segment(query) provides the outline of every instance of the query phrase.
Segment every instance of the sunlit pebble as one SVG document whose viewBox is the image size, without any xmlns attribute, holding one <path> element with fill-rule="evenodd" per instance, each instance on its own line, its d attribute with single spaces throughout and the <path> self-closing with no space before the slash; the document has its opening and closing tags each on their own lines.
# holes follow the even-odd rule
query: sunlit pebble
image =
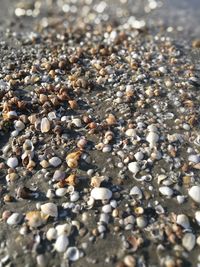
<svg viewBox="0 0 200 267">
<path fill-rule="evenodd" d="M 177 215 L 176 223 L 186 229 L 190 228 L 190 223 L 188 217 L 184 214 L 181 214 Z"/>
<path fill-rule="evenodd" d="M 195 218 L 199 226 L 200 226 L 200 211 L 196 211 L 195 214 Z"/>
<path fill-rule="evenodd" d="M 46 234 L 47 239 L 50 241 L 55 240 L 57 237 L 57 230 L 56 229 L 52 227 L 51 229 L 50 227 Z"/>
<path fill-rule="evenodd" d="M 188 193 L 189 195 L 196 203 L 200 203 L 200 186 L 194 186 L 190 188 Z"/>
<path fill-rule="evenodd" d="M 10 168 L 14 168 L 18 166 L 18 159 L 16 157 L 12 157 L 7 160 L 7 164 Z"/>
<path fill-rule="evenodd" d="M 69 242 L 68 238 L 66 234 L 61 234 L 63 235 L 58 236 L 54 245 L 55 250 L 60 253 L 66 251 L 67 247 L 69 243 Z"/>
<path fill-rule="evenodd" d="M 92 197 L 96 200 L 106 200 L 111 198 L 112 196 L 112 192 L 108 189 L 103 187 L 100 187 L 92 189 L 91 194 Z"/>
<path fill-rule="evenodd" d="M 14 126 L 17 131 L 21 131 L 25 128 L 25 124 L 21 121 L 15 121 Z"/>
<path fill-rule="evenodd" d="M 157 69 L 162 73 L 165 74 L 168 72 L 166 68 L 162 66 Z"/>
<path fill-rule="evenodd" d="M 146 218 L 142 216 L 136 218 L 136 223 L 139 228 L 145 228 L 146 227 L 148 223 Z"/>
<path fill-rule="evenodd" d="M 183 204 L 185 201 L 186 197 L 181 195 L 178 195 L 177 197 L 177 201 L 179 204 Z"/>
<path fill-rule="evenodd" d="M 49 199 L 53 199 L 55 196 L 55 194 L 53 190 L 52 189 L 48 189 L 46 195 L 47 198 Z"/>
<path fill-rule="evenodd" d="M 136 136 L 136 130 L 134 129 L 130 129 L 126 130 L 125 134 L 129 137 L 132 137 Z"/>
<path fill-rule="evenodd" d="M 79 128 L 83 126 L 82 125 L 81 119 L 77 118 L 73 118 L 75 119 L 72 119 L 72 122 L 75 126 Z"/>
<path fill-rule="evenodd" d="M 42 118 L 41 123 L 41 131 L 42 133 L 46 133 L 49 132 L 50 128 L 50 124 L 49 120 L 45 117 L 46 118 Z"/>
<path fill-rule="evenodd" d="M 159 188 L 159 192 L 163 195 L 168 197 L 172 197 L 174 193 L 172 189 L 170 187 L 166 186 L 163 186 Z"/>
<path fill-rule="evenodd" d="M 78 191 L 74 191 L 71 195 L 70 193 L 70 201 L 75 202 L 79 200 L 80 196 Z"/>
<path fill-rule="evenodd" d="M 15 225 L 19 224 L 22 220 L 22 215 L 18 213 L 14 213 L 8 217 L 7 222 L 8 225 Z"/>
<path fill-rule="evenodd" d="M 137 161 L 141 161 L 144 157 L 144 154 L 140 151 L 135 154 L 134 155 L 134 156 Z"/>
<path fill-rule="evenodd" d="M 106 204 L 108 205 L 104 205 L 102 208 L 102 210 L 104 213 L 108 213 L 112 212 L 112 208 L 110 204 Z"/>
<path fill-rule="evenodd" d="M 53 158 L 49 159 L 49 163 L 54 167 L 58 167 L 62 162 L 60 158 L 56 157 L 51 157 Z"/>
<path fill-rule="evenodd" d="M 61 197 L 65 196 L 68 191 L 68 189 L 66 188 L 58 188 L 58 190 L 57 188 L 55 192 L 56 196 Z"/>
<path fill-rule="evenodd" d="M 110 216 L 106 213 L 102 213 L 101 212 L 99 221 L 104 223 L 107 224 L 109 223 Z"/>
<path fill-rule="evenodd" d="M 188 251 L 194 250 L 193 249 L 194 247 L 196 242 L 196 238 L 194 234 L 192 233 L 187 233 L 183 236 L 182 240 L 182 244 L 184 248 Z"/>
<path fill-rule="evenodd" d="M 128 167 L 129 171 L 135 175 L 140 171 L 140 169 L 139 164 L 136 162 L 132 162 L 128 164 Z"/>
<path fill-rule="evenodd" d="M 111 152 L 112 148 L 110 145 L 104 145 L 102 151 L 103 153 L 107 153 Z"/>
<path fill-rule="evenodd" d="M 47 261 L 48 263 L 46 256 L 43 254 L 38 255 L 36 256 L 37 266 L 39 266 L 43 267 L 47 266 Z"/>
<path fill-rule="evenodd" d="M 58 215 L 58 209 L 56 205 L 56 204 L 49 202 L 50 203 L 46 203 L 42 205 L 41 206 L 41 211 L 46 215 L 52 216 L 53 217 L 57 217 Z"/>
</svg>

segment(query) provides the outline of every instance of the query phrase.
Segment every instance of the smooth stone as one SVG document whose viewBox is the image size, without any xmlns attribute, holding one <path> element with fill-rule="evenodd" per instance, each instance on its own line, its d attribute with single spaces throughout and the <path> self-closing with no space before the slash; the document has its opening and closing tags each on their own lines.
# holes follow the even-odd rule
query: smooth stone
<svg viewBox="0 0 200 267">
<path fill-rule="evenodd" d="M 200 186 L 194 186 L 190 188 L 188 193 L 189 195 L 196 203 L 200 203 Z"/>
<path fill-rule="evenodd" d="M 172 197 L 173 193 L 173 191 L 170 187 L 166 186 L 163 186 L 159 188 L 159 192 L 163 195 L 168 197 Z"/>
<path fill-rule="evenodd" d="M 60 158 L 56 157 L 51 157 L 53 158 L 49 159 L 49 163 L 54 167 L 58 167 L 62 162 Z"/>
<path fill-rule="evenodd" d="M 190 228 L 190 223 L 188 217 L 184 214 L 180 214 L 177 216 L 176 223 L 186 229 Z"/>
<path fill-rule="evenodd" d="M 186 233 L 183 238 L 182 240 L 182 244 L 185 249 L 189 251 L 191 251 L 194 247 L 196 242 L 196 238 L 194 234 L 190 233 Z"/>
<path fill-rule="evenodd" d="M 20 223 L 22 219 L 22 215 L 18 213 L 13 213 L 7 220 L 7 224 L 10 225 L 16 225 Z"/>
<path fill-rule="evenodd" d="M 136 162 L 132 162 L 128 164 L 128 168 L 130 172 L 131 172 L 135 175 L 139 172 L 140 168 L 139 169 L 139 164 Z"/>
</svg>

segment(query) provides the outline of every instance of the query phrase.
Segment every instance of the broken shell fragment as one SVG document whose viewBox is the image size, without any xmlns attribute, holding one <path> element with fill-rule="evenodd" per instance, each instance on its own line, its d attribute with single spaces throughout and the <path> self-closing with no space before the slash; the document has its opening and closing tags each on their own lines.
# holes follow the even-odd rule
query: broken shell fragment
<svg viewBox="0 0 200 267">
<path fill-rule="evenodd" d="M 92 189 L 91 193 L 91 197 L 92 197 L 96 200 L 108 200 L 112 197 L 112 193 L 109 189 L 102 187 L 97 187 L 99 188 L 95 187 L 97 188 Z"/>
<path fill-rule="evenodd" d="M 53 203 L 50 202 L 48 203 L 41 205 L 41 211 L 46 215 L 48 215 L 52 217 L 57 217 L 58 215 L 58 210 L 57 206 Z"/>
</svg>

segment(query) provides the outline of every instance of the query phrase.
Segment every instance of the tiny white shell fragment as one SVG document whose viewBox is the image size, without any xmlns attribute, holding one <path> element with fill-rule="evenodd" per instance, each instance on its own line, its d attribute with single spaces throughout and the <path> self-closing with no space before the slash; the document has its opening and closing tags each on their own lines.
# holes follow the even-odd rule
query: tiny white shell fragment
<svg viewBox="0 0 200 267">
<path fill-rule="evenodd" d="M 22 219 L 22 215 L 18 213 L 13 213 L 7 220 L 7 224 L 10 225 L 16 225 L 20 223 Z"/>
<path fill-rule="evenodd" d="M 52 227 L 51 229 L 50 227 L 46 234 L 46 236 L 49 241 L 54 240 L 55 240 L 57 236 L 57 232 L 55 228 Z"/>
<path fill-rule="evenodd" d="M 62 162 L 60 158 L 58 157 L 51 157 L 53 158 L 49 159 L 49 163 L 54 167 L 58 167 L 61 163 Z"/>
<path fill-rule="evenodd" d="M 163 195 L 169 197 L 171 197 L 173 195 L 173 191 L 170 187 L 166 186 L 163 186 L 159 188 L 159 192 Z"/>
<path fill-rule="evenodd" d="M 59 236 L 58 236 L 55 243 L 54 247 L 56 251 L 60 253 L 65 251 L 69 243 L 68 237 L 64 234 L 63 234 Z"/>
<path fill-rule="evenodd" d="M 41 206 L 41 211 L 46 215 L 52 216 L 53 217 L 57 217 L 58 215 L 58 211 L 57 206 L 53 203 L 50 202 L 42 205 Z"/>
<path fill-rule="evenodd" d="M 183 238 L 182 240 L 182 244 L 185 249 L 189 251 L 191 251 L 194 247 L 196 242 L 196 238 L 194 234 L 190 233 L 186 233 Z"/>
<path fill-rule="evenodd" d="M 190 188 L 188 193 L 189 195 L 196 203 L 200 203 L 200 186 L 194 186 Z"/>
<path fill-rule="evenodd" d="M 131 172 L 135 175 L 139 172 L 140 168 L 139 169 L 139 164 L 136 162 L 132 162 L 128 164 L 128 168 L 130 172 Z"/>
<path fill-rule="evenodd" d="M 79 250 L 75 247 L 69 247 L 66 252 L 66 254 L 67 258 L 71 261 L 76 261 L 80 258 L 80 254 Z"/>
<path fill-rule="evenodd" d="M 18 159 L 15 157 L 11 157 L 7 160 L 7 164 L 10 168 L 14 168 L 18 166 Z"/>
<path fill-rule="evenodd" d="M 45 117 L 43 119 L 42 117 L 41 124 L 41 131 L 42 133 L 46 133 L 49 132 L 50 128 L 50 124 L 49 120 Z"/>
<path fill-rule="evenodd" d="M 92 197 L 96 200 L 107 200 L 111 198 L 112 197 L 112 193 L 109 189 L 102 187 L 97 187 L 99 188 L 95 187 L 97 188 L 92 189 L 91 193 L 91 197 Z"/>
<path fill-rule="evenodd" d="M 188 217 L 184 214 L 180 214 L 177 216 L 176 223 L 186 229 L 190 228 L 190 223 Z"/>
</svg>

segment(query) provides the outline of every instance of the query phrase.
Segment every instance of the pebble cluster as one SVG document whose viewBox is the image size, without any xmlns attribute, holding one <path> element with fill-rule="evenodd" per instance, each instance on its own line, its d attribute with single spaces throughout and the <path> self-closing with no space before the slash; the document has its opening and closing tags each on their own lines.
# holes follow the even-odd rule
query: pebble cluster
<svg viewBox="0 0 200 267">
<path fill-rule="evenodd" d="M 76 1 L 72 1 L 68 4 L 58 1 L 64 13 L 52 18 L 40 18 L 34 31 L 22 35 L 8 30 L 7 38 L 18 44 L 18 51 L 1 41 L 1 49 L 7 50 L 1 60 L 0 79 L 0 134 L 2 148 L 0 158 L 0 229 L 4 229 L 0 235 L 0 266 L 69 266 L 108 266 L 125 267 L 148 266 L 181 267 L 190 262 L 190 255 L 195 251 L 195 263 L 200 265 L 200 254 L 197 253 L 200 245 L 200 139 L 199 124 L 200 108 L 199 80 L 194 66 L 173 39 L 160 31 L 153 35 L 144 21 L 130 17 L 125 23 L 115 23 L 102 15 L 107 4 L 103 1 L 96 5 L 96 13 L 90 9 L 90 1 L 83 1 L 87 18 L 80 17 L 75 24 L 66 19 L 66 14 L 76 8 Z M 25 0 L 15 11 L 16 16 L 38 16 L 40 8 L 39 4 L 27 8 Z M 31 262 L 26 262 L 26 255 L 31 258 Z M 21 256 L 21 264 L 16 264 Z M 100 22 L 93 24 L 94 19 Z"/>
</svg>

